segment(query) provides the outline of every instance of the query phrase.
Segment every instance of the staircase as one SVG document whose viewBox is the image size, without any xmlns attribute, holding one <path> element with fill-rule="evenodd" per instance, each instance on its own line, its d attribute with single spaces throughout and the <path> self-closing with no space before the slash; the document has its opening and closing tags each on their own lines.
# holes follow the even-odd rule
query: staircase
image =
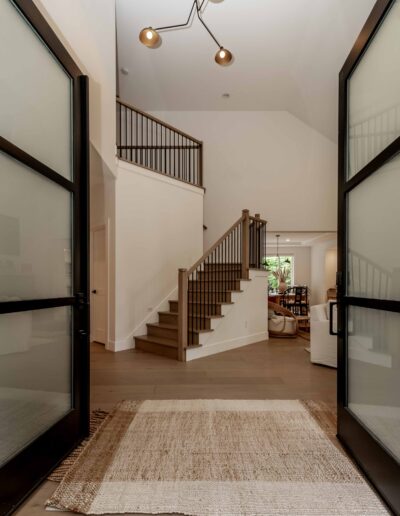
<svg viewBox="0 0 400 516">
<path fill-rule="evenodd" d="M 135 337 L 135 348 L 186 362 L 186 350 L 200 347 L 205 336 L 216 329 L 225 312 L 234 302 L 234 295 L 242 292 L 243 282 L 249 282 L 249 269 L 262 269 L 262 260 L 264 256 L 266 229 L 266 221 L 261 219 L 259 215 L 251 217 L 248 210 L 243 210 L 242 215 L 214 245 L 189 269 L 179 269 L 178 278 L 178 299 L 169 299 L 169 310 L 158 312 L 158 322 L 147 324 L 147 335 Z"/>
</svg>

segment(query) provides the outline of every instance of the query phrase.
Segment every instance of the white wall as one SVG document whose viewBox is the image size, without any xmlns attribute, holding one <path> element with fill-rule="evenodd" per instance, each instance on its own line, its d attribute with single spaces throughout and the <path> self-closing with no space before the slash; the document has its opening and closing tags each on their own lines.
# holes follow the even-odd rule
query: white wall
<svg viewBox="0 0 400 516">
<path fill-rule="evenodd" d="M 223 307 L 223 318 L 212 320 L 213 333 L 203 333 L 200 337 L 201 347 L 187 350 L 187 361 L 243 346 L 249 344 L 259 342 L 268 339 L 268 324 L 267 271 L 249 270 L 250 281 L 241 281 L 241 293 L 232 293 L 233 305 Z"/>
<path fill-rule="evenodd" d="M 238 111 L 163 111 L 152 114 L 178 127 L 204 142 L 204 173 L 206 192 L 205 201 L 206 247 L 213 243 L 240 215 L 242 209 L 246 208 L 268 220 L 268 230 L 291 231 L 336 231 L 337 167 L 337 145 L 287 112 L 281 111 L 260 112 Z"/>
<path fill-rule="evenodd" d="M 336 235 L 327 235 L 314 242 L 311 248 L 311 305 L 326 303 L 327 289 L 335 287 L 336 281 L 337 259 L 337 248 Z"/>
<path fill-rule="evenodd" d="M 115 340 L 115 290 L 114 235 L 115 223 L 115 177 L 117 172 L 115 155 L 116 133 L 115 99 L 116 89 L 115 0 L 49 0 L 34 0 L 36 4 L 84 74 L 89 76 L 90 157 L 90 223 L 92 228 L 101 225 L 107 226 L 107 248 L 108 299 L 107 303 L 109 339 Z"/>
<path fill-rule="evenodd" d="M 133 336 L 146 334 L 146 322 L 158 321 L 157 310 L 166 309 L 168 298 L 177 299 L 176 289 L 179 269 L 189 267 L 203 254 L 203 191 L 204 190 L 119 160 L 118 167 L 118 178 L 116 185 L 116 335 L 110 347 L 116 351 L 133 347 Z"/>
<path fill-rule="evenodd" d="M 115 172 L 115 141 L 116 125 L 115 108 L 116 86 L 116 54 L 115 31 L 115 0 L 57 0 L 34 0 L 83 72 L 89 76 L 90 98 L 90 139 L 110 171 Z"/>
<path fill-rule="evenodd" d="M 302 285 L 311 286 L 311 248 L 307 246 L 301 247 L 287 247 L 280 245 L 280 255 L 283 256 L 290 255 L 294 257 L 294 285 Z M 276 246 L 268 247 L 267 248 L 267 256 L 276 256 Z"/>
</svg>

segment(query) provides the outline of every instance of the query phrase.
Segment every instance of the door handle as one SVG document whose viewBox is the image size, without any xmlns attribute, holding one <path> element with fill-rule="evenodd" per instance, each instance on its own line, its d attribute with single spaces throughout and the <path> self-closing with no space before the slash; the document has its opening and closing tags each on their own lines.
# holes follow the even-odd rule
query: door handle
<svg viewBox="0 0 400 516">
<path fill-rule="evenodd" d="M 95 289 L 91 291 L 94 295 L 95 294 L 97 293 L 97 290 Z"/>
<path fill-rule="evenodd" d="M 336 333 L 333 328 L 333 307 L 338 305 L 338 302 L 332 302 L 334 303 L 329 303 L 329 334 L 333 336 L 337 336 L 338 334 L 337 330 Z"/>
</svg>

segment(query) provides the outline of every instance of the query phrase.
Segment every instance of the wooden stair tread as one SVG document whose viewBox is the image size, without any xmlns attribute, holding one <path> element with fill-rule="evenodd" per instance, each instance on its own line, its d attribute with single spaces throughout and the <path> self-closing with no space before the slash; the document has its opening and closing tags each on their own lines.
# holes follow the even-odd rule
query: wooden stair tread
<svg viewBox="0 0 400 516">
<path fill-rule="evenodd" d="M 207 298 L 204 302 L 196 301 L 191 301 L 189 300 L 188 304 L 199 305 L 209 304 L 218 305 L 233 305 L 234 303 L 235 302 L 218 301 L 214 301 L 211 299 L 207 300 Z M 177 300 L 169 300 L 170 302 L 175 303 L 179 303 L 179 301 Z M 175 314 L 177 312 L 170 312 Z"/>
<path fill-rule="evenodd" d="M 154 344 L 167 347 L 168 348 L 178 349 L 178 345 L 176 341 L 156 336 L 142 335 L 144 336 L 137 336 L 134 338 L 150 344 Z M 193 344 L 188 346 L 189 349 L 202 347 L 202 345 L 200 344 Z"/>
<path fill-rule="evenodd" d="M 178 328 L 178 326 L 174 324 L 170 324 L 157 322 L 158 323 L 147 323 L 147 325 L 145 326 L 152 327 L 156 327 L 166 329 L 172 329 L 177 330 Z"/>
<path fill-rule="evenodd" d="M 225 278 L 221 277 L 223 278 L 208 280 L 210 279 L 201 279 L 189 280 L 189 283 L 197 283 L 201 284 L 212 283 L 223 283 L 241 281 L 252 281 L 251 279 L 243 278 Z"/>
<path fill-rule="evenodd" d="M 206 290 L 202 289 L 204 290 L 189 290 L 189 295 L 190 293 L 197 294 L 195 293 L 200 294 L 206 292 L 220 293 L 239 292 L 239 293 L 244 291 L 242 290 L 233 289 L 217 290 Z"/>
<path fill-rule="evenodd" d="M 211 315 L 201 314 L 202 319 L 203 318 L 210 319 L 219 319 L 224 317 L 223 315 L 215 314 L 216 315 Z M 164 315 L 178 315 L 178 313 L 177 312 L 165 311 L 160 311 L 159 314 Z M 195 318 L 199 318 L 201 316 L 198 314 L 193 314 L 189 313 L 189 317 Z M 165 323 L 160 323 L 163 324 Z"/>
<path fill-rule="evenodd" d="M 174 325 L 163 323 L 147 323 L 148 328 L 149 327 L 155 327 L 165 329 L 174 330 L 178 330 L 178 325 Z M 213 331 L 212 329 L 192 329 L 191 332 L 194 333 L 205 333 Z"/>
<path fill-rule="evenodd" d="M 142 336 L 138 336 L 134 339 L 138 339 L 143 341 L 161 345 L 173 348 L 178 348 L 178 344 L 176 341 L 162 337 L 148 335 L 144 335 Z"/>
</svg>

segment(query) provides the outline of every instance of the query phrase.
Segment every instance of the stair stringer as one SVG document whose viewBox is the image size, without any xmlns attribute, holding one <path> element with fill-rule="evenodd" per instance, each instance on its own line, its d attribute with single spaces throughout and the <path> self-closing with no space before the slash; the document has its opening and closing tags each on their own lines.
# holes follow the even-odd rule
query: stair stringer
<svg viewBox="0 0 400 516">
<path fill-rule="evenodd" d="M 142 335 L 146 334 L 147 330 L 146 324 L 151 323 L 158 323 L 158 315 L 159 311 L 163 311 L 168 310 L 169 300 L 178 297 L 178 288 L 176 285 L 159 303 L 156 307 L 151 310 L 148 314 L 134 329 L 131 334 L 126 340 L 133 341 L 133 347 L 131 343 L 130 348 L 135 348 L 135 343 L 134 338 Z"/>
<path fill-rule="evenodd" d="M 242 292 L 232 293 L 232 305 L 225 305 L 222 312 L 224 317 L 212 321 L 212 332 L 201 334 L 200 339 L 201 347 L 192 349 L 188 348 L 186 352 L 186 361 L 188 361 L 218 353 L 268 339 L 268 298 L 267 294 L 268 288 L 268 272 L 259 270 L 249 270 L 249 281 L 240 281 Z"/>
</svg>

